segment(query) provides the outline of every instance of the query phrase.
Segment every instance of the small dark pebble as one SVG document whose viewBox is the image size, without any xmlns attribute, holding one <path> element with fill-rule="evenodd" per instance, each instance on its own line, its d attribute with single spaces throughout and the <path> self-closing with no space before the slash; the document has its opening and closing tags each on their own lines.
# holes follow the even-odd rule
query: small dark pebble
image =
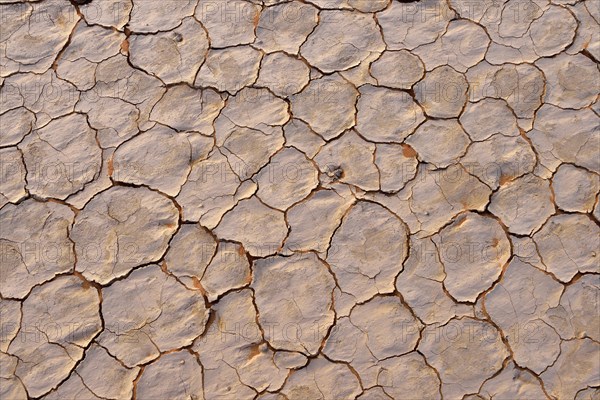
<svg viewBox="0 0 600 400">
<path fill-rule="evenodd" d="M 329 176 L 333 177 L 335 180 L 339 180 L 340 179 L 344 176 L 344 172 L 342 168 L 339 166 L 330 166 L 329 169 Z"/>
<path fill-rule="evenodd" d="M 84 5 L 92 2 L 92 0 L 70 0 L 71 3 L 75 5 Z"/>
</svg>

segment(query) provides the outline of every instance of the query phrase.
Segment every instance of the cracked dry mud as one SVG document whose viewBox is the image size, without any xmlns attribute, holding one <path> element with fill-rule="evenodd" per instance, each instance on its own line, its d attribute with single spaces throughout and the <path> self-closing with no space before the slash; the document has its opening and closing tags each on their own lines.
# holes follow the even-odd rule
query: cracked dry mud
<svg viewBox="0 0 600 400">
<path fill-rule="evenodd" d="M 351 400 L 600 400 L 600 4 L 593 0 L 0 0 L 0 400 L 101 400 Z"/>
</svg>

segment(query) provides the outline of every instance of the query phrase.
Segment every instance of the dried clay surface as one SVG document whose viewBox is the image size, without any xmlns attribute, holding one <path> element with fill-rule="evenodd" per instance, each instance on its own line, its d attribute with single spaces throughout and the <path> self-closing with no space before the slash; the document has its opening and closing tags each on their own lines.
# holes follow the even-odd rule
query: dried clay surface
<svg viewBox="0 0 600 400">
<path fill-rule="evenodd" d="M 0 400 L 600 400 L 600 3 L 595 0 L 0 0 Z"/>
</svg>

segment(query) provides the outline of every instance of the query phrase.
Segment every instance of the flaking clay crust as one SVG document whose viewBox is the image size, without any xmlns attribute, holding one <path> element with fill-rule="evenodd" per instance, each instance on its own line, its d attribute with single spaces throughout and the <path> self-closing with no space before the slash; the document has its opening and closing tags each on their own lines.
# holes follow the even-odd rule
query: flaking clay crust
<svg viewBox="0 0 600 400">
<path fill-rule="evenodd" d="M 597 0 L 0 0 L 0 400 L 600 400 L 600 10 Z"/>
</svg>

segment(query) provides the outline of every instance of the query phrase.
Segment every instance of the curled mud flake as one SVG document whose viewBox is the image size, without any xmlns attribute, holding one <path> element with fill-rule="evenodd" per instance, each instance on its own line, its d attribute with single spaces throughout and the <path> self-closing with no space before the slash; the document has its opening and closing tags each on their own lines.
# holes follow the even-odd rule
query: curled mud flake
<svg viewBox="0 0 600 400">
<path fill-rule="evenodd" d="M 358 202 L 346 215 L 332 238 L 327 260 L 337 278 L 341 290 L 356 297 L 357 303 L 367 300 L 377 293 L 390 293 L 394 291 L 395 278 L 402 269 L 402 264 L 408 252 L 407 243 L 407 230 L 403 222 L 396 216 L 380 205 L 369 202 Z"/>
<path fill-rule="evenodd" d="M 321 172 L 326 174 L 337 181 L 357 186 L 364 190 L 379 190 L 379 173 L 373 159 L 373 153 L 375 150 L 375 145 L 363 139 L 352 130 L 343 134 L 341 137 L 330 142 L 323 147 L 314 159 L 318 166 Z"/>
<path fill-rule="evenodd" d="M 510 243 L 503 228 L 495 219 L 470 212 L 460 216 L 451 224 L 442 229 L 433 239 L 436 245 L 441 262 L 444 266 L 445 275 L 444 284 L 449 293 L 458 301 L 474 302 L 480 294 L 491 287 L 500 274 L 504 265 L 510 257 L 511 252 Z"/>
<path fill-rule="evenodd" d="M 9 203 L 16 203 L 27 196 L 25 179 L 26 175 L 25 165 L 23 164 L 22 153 L 14 147 L 0 149 L 0 164 L 2 167 L 0 173 L 0 208 Z"/>
<path fill-rule="evenodd" d="M 424 0 L 417 2 L 408 2 L 392 1 L 389 7 L 376 15 L 382 30 L 383 37 L 389 50 L 399 50 L 406 49 L 411 50 L 425 44 L 433 42 L 445 32 L 449 22 L 455 17 L 455 12 L 449 7 L 447 2 L 443 0 Z"/>
<path fill-rule="evenodd" d="M 458 20 L 452 20 L 449 24 L 445 33 L 432 43 L 423 45 L 413 50 L 413 53 L 421 59 L 425 65 L 427 70 L 431 70 L 442 65 L 447 65 L 463 73 L 476 64 L 483 60 L 490 43 L 490 39 L 483 27 L 473 22 L 463 19 Z"/>
<path fill-rule="evenodd" d="M 251 85 L 256 81 L 262 56 L 260 52 L 252 47 L 248 46 L 238 46 L 234 47 L 221 49 L 212 49 L 209 51 L 205 62 L 200 69 L 196 77 L 194 85 L 198 87 L 212 87 L 220 91 L 226 91 L 230 93 L 235 93 L 245 87 Z"/>
<path fill-rule="evenodd" d="M 74 84 L 79 90 L 83 91 L 91 89 L 95 83 L 95 74 L 98 63 L 119 53 L 121 44 L 125 38 L 124 34 L 113 30 L 104 28 L 100 26 L 89 26 L 81 21 L 75 28 L 68 46 L 59 59 L 56 64 L 56 73 L 58 77 Z"/>
<path fill-rule="evenodd" d="M 550 325 L 544 322 L 548 310 L 558 305 L 564 287 L 549 275 L 517 258 L 511 261 L 502 279 L 485 297 L 485 308 L 493 321 L 499 326 L 512 350 L 514 359 L 517 364 L 539 374 L 555 361 L 560 351 L 560 337 Z"/>
<path fill-rule="evenodd" d="M 344 173 L 343 169 L 339 166 L 332 165 L 328 167 L 328 169 L 327 174 L 335 181 L 337 181 L 341 179 L 344 175 Z"/>
<path fill-rule="evenodd" d="M 40 284 L 53 278 L 58 274 L 72 271 L 75 261 L 73 245 L 68 236 L 74 216 L 73 211 L 67 206 L 52 202 L 43 203 L 30 199 L 22 202 L 17 205 L 9 204 L 0 210 L 0 224 L 2 228 L 0 236 L 0 251 L 2 259 L 0 270 L 0 293 L 5 297 L 22 299 L 27 296 L 31 289 Z"/>
<path fill-rule="evenodd" d="M 332 293 L 335 282 L 325 263 L 312 253 L 288 257 L 276 256 L 254 261 L 254 277 L 251 285 L 254 290 L 259 322 L 264 329 L 265 339 L 276 349 L 301 352 L 307 355 L 314 355 L 318 352 L 322 342 L 334 320 Z M 282 327 L 289 332 L 281 332 Z"/>
<path fill-rule="evenodd" d="M 326 73 L 344 70 L 357 66 L 372 53 L 380 53 L 386 48 L 380 32 L 373 18 L 369 15 L 354 11 L 332 11 L 326 10 L 319 13 L 319 23 L 300 49 L 300 54 L 313 66 Z"/>
<path fill-rule="evenodd" d="M 299 1 L 293 1 L 274 5 L 264 8 L 260 16 L 256 30 L 256 40 L 254 44 L 259 48 L 268 53 L 278 51 L 282 51 L 293 54 L 297 54 L 302 44 L 318 23 L 317 8 Z"/>
<path fill-rule="evenodd" d="M 334 360 L 348 362 L 358 373 L 364 386 L 370 387 L 379 384 L 386 384 L 391 387 L 398 384 L 391 376 L 384 376 L 389 372 L 388 368 L 396 363 L 388 361 L 413 351 L 419 339 L 420 332 L 423 326 L 413 315 L 408 307 L 404 305 L 398 297 L 392 296 L 378 296 L 365 303 L 358 305 L 352 309 L 349 317 L 344 317 L 336 322 L 336 328 L 329 336 L 323 351 L 325 355 Z M 429 389 L 437 390 L 439 384 L 435 384 Z M 426 374 L 424 378 L 428 380 L 430 374 Z M 434 374 L 433 370 L 428 373 Z"/>
<path fill-rule="evenodd" d="M 164 95 L 151 111 L 150 119 L 180 131 L 193 131 L 208 135 L 213 134 L 213 122 L 220 112 L 224 105 L 223 99 L 217 92 L 212 89 L 201 90 L 192 88 L 186 85 L 178 85 L 169 87 Z"/>
<path fill-rule="evenodd" d="M 133 0 L 103 0 L 99 1 L 89 1 L 85 4 L 79 6 L 79 10 L 88 24 L 97 24 L 106 27 L 113 27 L 121 31 L 128 22 L 130 18 L 133 6 Z"/>
<path fill-rule="evenodd" d="M 308 362 L 308 358 L 304 354 L 296 352 L 284 351 L 276 351 L 274 357 L 274 363 L 280 367 L 283 367 L 291 369 L 297 369 L 305 366 Z"/>
<path fill-rule="evenodd" d="M 130 31 L 138 33 L 155 33 L 159 31 L 170 31 L 179 26 L 184 18 L 192 15 L 197 4 L 197 0 L 181 0 L 170 2 L 166 2 L 154 0 L 130 0 L 134 3 L 130 15 L 130 19 L 127 27 Z M 121 11 L 118 8 L 112 12 L 117 13 Z"/>
<path fill-rule="evenodd" d="M 462 126 L 473 141 L 482 141 L 487 139 L 496 133 L 500 133 L 506 136 L 517 136 L 520 134 L 517 120 L 513 112 L 504 100 L 485 98 L 475 103 L 469 102 L 466 106 L 459 119 Z"/>
<path fill-rule="evenodd" d="M 397 277 L 396 288 L 404 300 L 420 320 L 429 325 L 434 324 L 445 324 L 452 318 L 456 316 L 469 316 L 473 314 L 473 308 L 468 305 L 456 303 L 444 288 L 443 282 L 446 276 L 443 265 L 434 243 L 430 238 L 420 239 L 411 235 L 410 248 L 410 255 L 404 263 L 404 268 L 401 274 Z"/>
<path fill-rule="evenodd" d="M 429 365 L 437 371 L 441 380 L 441 392 L 444 398 L 462 398 L 465 394 L 477 392 L 482 384 L 502 369 L 503 361 L 509 354 L 496 328 L 490 323 L 469 318 L 453 319 L 447 324 L 439 326 L 431 326 L 424 329 L 418 349 L 425 357 Z"/>
<path fill-rule="evenodd" d="M 484 383 L 479 393 L 486 399 L 501 398 L 499 399 L 519 398 L 542 399 L 546 399 L 547 397 L 537 377 L 529 371 L 516 368 L 515 362 L 510 362 L 502 371 L 502 372 Z"/>
<path fill-rule="evenodd" d="M 77 256 L 76 269 L 88 279 L 104 285 L 129 273 L 133 268 L 146 263 L 157 261 L 161 258 L 168 246 L 169 241 L 177 228 L 179 213 L 172 201 L 165 196 L 145 188 L 138 188 L 115 186 L 95 196 L 77 216 L 70 235 L 74 243 Z"/>
<path fill-rule="evenodd" d="M 139 368 L 126 368 L 116 359 L 111 356 L 105 349 L 93 342 L 92 344 L 86 351 L 85 357 L 75 370 L 68 380 L 59 387 L 59 391 L 62 386 L 75 386 L 78 382 L 72 384 L 68 382 L 72 380 L 78 381 L 80 380 L 96 397 L 112 399 L 127 398 L 133 394 L 133 383 L 139 373 Z"/>
<path fill-rule="evenodd" d="M 532 174 L 528 174 L 500 187 L 492 196 L 488 210 L 498 217 L 508 229 L 512 233 L 523 235 L 529 235 L 538 230 L 555 211 L 555 207 L 553 203 L 552 193 L 549 181 L 539 178 Z"/>
<path fill-rule="evenodd" d="M 494 190 L 517 178 L 533 171 L 536 164 L 536 155 L 528 141 L 522 137 L 508 137 L 501 134 L 496 134 L 483 141 L 474 143 L 470 145 L 466 153 L 460 161 L 461 165 L 471 174 Z"/>
<path fill-rule="evenodd" d="M 587 169 L 598 174 L 600 173 L 600 158 L 596 157 L 600 149 L 600 142 L 597 138 L 600 117 L 590 109 L 574 110 L 565 110 L 549 104 L 544 104 L 537 112 L 533 130 L 527 133 L 539 157 L 539 163 L 550 171 L 555 171 L 562 162 L 567 162 Z"/>
<path fill-rule="evenodd" d="M 552 309 L 548 310 L 544 320 L 554 327 L 562 339 L 568 339 L 588 337 L 596 341 L 600 338 L 600 317 L 596 311 L 600 305 L 600 276 L 593 274 L 585 274 L 582 277 L 566 287 L 560 299 L 560 304 Z"/>
<path fill-rule="evenodd" d="M 136 397 L 142 399 L 149 399 L 158 397 L 172 399 L 195 399 L 199 400 L 204 399 L 203 388 L 203 378 L 202 369 L 195 355 L 186 350 L 181 350 L 176 352 L 166 354 L 145 367 L 136 385 Z"/>
<path fill-rule="evenodd" d="M 260 16 L 261 12 L 261 8 L 258 4 L 254 4 L 250 1 L 240 0 L 219 0 L 215 1 L 200 1 L 195 9 L 195 17 L 206 29 L 211 40 L 211 47 L 216 48 L 232 47 L 240 45 L 253 43 L 255 40 L 255 22 Z"/>
<path fill-rule="evenodd" d="M 258 190 L 256 194 L 265 204 L 283 211 L 287 209 L 299 201 L 307 197 L 313 189 L 317 187 L 318 183 L 318 171 L 315 167 L 313 162 L 307 159 L 305 155 L 296 149 L 290 148 L 284 148 L 283 150 L 272 157 L 270 162 L 257 174 L 255 180 L 258 185 Z"/>
<path fill-rule="evenodd" d="M 341 399 L 354 398 L 359 395 L 362 391 L 359 380 L 348 366 L 342 363 L 335 363 L 330 361 L 322 356 L 311 359 L 307 367 L 293 372 L 288 379 L 281 392 L 288 400 L 301 400 L 311 398 L 321 399 L 332 398 Z"/>
<path fill-rule="evenodd" d="M 310 69 L 303 61 L 289 56 L 283 53 L 273 53 L 265 56 L 262 62 L 258 79 L 255 85 L 267 87 L 273 91 L 277 95 L 283 97 L 290 96 L 299 92 L 306 87 L 309 82 L 310 76 Z"/>
<path fill-rule="evenodd" d="M 112 157 L 113 170 L 111 175 L 113 180 L 122 182 L 148 186 L 153 189 L 159 190 L 170 196 L 176 196 L 180 191 L 181 187 L 186 181 L 190 171 L 192 149 L 188 134 L 176 132 L 169 128 L 162 126 L 157 126 L 148 131 L 140 134 L 122 145 L 117 149 Z"/>
<path fill-rule="evenodd" d="M 552 179 L 552 187 L 555 197 L 555 201 L 558 207 L 564 211 L 588 213 L 593 210 L 595 201 L 600 190 L 600 177 L 596 174 L 590 172 L 584 169 L 568 164 L 562 164 L 557 170 Z"/>
<path fill-rule="evenodd" d="M 420 159 L 437 167 L 444 168 L 456 163 L 465 153 L 470 142 L 469 138 L 457 120 L 453 119 L 447 120 L 429 120 L 419 126 L 413 135 L 406 139 L 405 143 L 409 145 L 417 152 Z"/>
<path fill-rule="evenodd" d="M 283 212 L 269 207 L 264 204 L 253 195 L 251 198 L 240 201 L 233 209 L 225 214 L 214 231 L 217 236 L 226 240 L 233 240 L 241 243 L 251 256 L 263 257 L 277 253 L 283 242 L 287 234 L 288 229 L 285 221 Z"/>
<path fill-rule="evenodd" d="M 466 210 L 472 210 L 483 211 L 488 203 L 491 192 L 490 188 L 459 165 L 455 164 L 443 169 L 437 169 L 427 164 L 421 164 L 415 177 L 396 195 L 392 196 L 382 195 L 378 193 L 365 197 L 385 205 L 402 219 L 409 227 L 411 234 L 416 234 L 420 237 L 429 236 L 437 232 L 457 215 Z"/>
<path fill-rule="evenodd" d="M 194 18 L 190 17 L 183 20 L 180 26 L 171 31 L 152 34 L 134 34 L 129 37 L 129 52 L 131 63 L 148 73 L 157 77 L 167 84 L 172 84 L 182 82 L 193 84 L 195 75 L 204 61 L 204 56 L 209 46 L 209 42 L 206 32 Z M 186 0 L 173 2 L 169 2 L 165 4 L 184 4 Z M 154 0 L 148 0 L 144 3 L 160 3 Z"/>
<path fill-rule="evenodd" d="M 243 287 L 250 283 L 251 277 L 250 263 L 244 249 L 241 245 L 227 242 L 219 242 L 218 248 L 209 265 L 207 266 L 200 282 L 204 290 L 209 301 L 213 302 L 218 299 L 221 295 L 231 290 Z"/>
<path fill-rule="evenodd" d="M 355 9 L 364 13 L 368 13 L 380 11 L 386 8 L 391 2 L 391 0 L 347 0 L 350 7 Z"/>
<path fill-rule="evenodd" d="M 398 51 L 385 51 L 380 58 L 371 64 L 371 73 L 380 85 L 401 89 L 409 89 L 417 82 L 423 78 L 425 70 L 424 65 L 420 58 L 405 49 Z"/>
<path fill-rule="evenodd" d="M 393 142 L 400 143 L 418 127 L 425 119 L 422 109 L 416 104 L 408 93 L 369 85 L 360 87 L 360 96 L 357 106 L 358 111 L 356 128 L 365 138 L 374 142 Z"/>
<path fill-rule="evenodd" d="M 243 289 L 226 294 L 213 308 L 214 316 L 205 334 L 196 340 L 193 348 L 199 354 L 199 358 L 204 368 L 205 374 L 205 386 L 206 392 L 220 396 L 237 394 L 241 398 L 247 398 L 245 394 L 249 391 L 279 390 L 283 384 L 289 372 L 288 367 L 279 364 L 277 354 L 264 340 L 263 333 L 271 330 L 281 332 L 287 327 L 279 326 L 258 326 L 257 311 L 254 304 L 253 293 L 250 289 Z M 226 379 L 227 385 L 222 384 L 221 378 Z M 235 378 L 231 378 L 232 373 Z"/>
<path fill-rule="evenodd" d="M 219 256 L 215 254 L 217 247 L 217 243 L 209 231 L 198 224 L 186 224 L 181 225 L 180 229 L 170 242 L 168 251 L 165 255 L 164 260 L 166 269 L 176 277 L 189 288 L 195 288 L 196 284 L 204 275 L 207 267 L 211 261 Z"/>
<path fill-rule="evenodd" d="M 559 214 L 550 218 L 545 224 L 533 237 L 547 271 L 553 273 L 561 282 L 568 282 L 579 272 L 600 272 L 598 264 L 598 249 L 600 238 L 600 227 L 584 214 Z"/>
<path fill-rule="evenodd" d="M 543 71 L 546 78 L 546 90 L 544 102 L 566 109 L 581 109 L 589 106 L 595 101 L 600 90 L 600 73 L 596 62 L 581 54 L 571 55 L 562 53 L 554 58 L 543 58 L 537 61 L 536 65 Z"/>
<path fill-rule="evenodd" d="M 95 137 L 95 131 L 89 127 L 85 116 L 80 114 L 72 114 L 51 122 L 43 128 L 35 131 L 19 144 L 19 148 L 22 152 L 27 172 L 27 189 L 32 193 L 44 198 L 53 198 L 64 199 L 70 195 L 81 190 L 88 183 L 95 179 L 100 172 L 102 151 L 98 146 Z"/>
<path fill-rule="evenodd" d="M 24 7 L 18 4 L 2 5 L 2 14 L 8 17 L 11 21 L 2 36 L 3 71 L 2 75 L 6 76 L 4 70 L 10 73 L 19 72 L 32 72 L 40 74 L 48 70 L 67 42 L 73 29 L 79 20 L 75 7 L 70 2 L 63 0 L 49 0 L 32 6 Z"/>
<path fill-rule="evenodd" d="M 165 274 L 158 265 L 151 265 L 133 271 L 127 279 L 118 281 L 102 290 L 103 300 L 102 314 L 106 328 L 98 338 L 98 343 L 104 347 L 113 355 L 129 368 L 154 360 L 162 353 L 191 345 L 194 340 L 203 333 L 209 314 L 201 294 L 197 291 L 188 290 L 172 276 Z"/>
<path fill-rule="evenodd" d="M 27 393 L 31 396 L 40 397 L 51 390 L 68 377 L 76 363 L 83 358 L 85 349 L 102 328 L 99 293 L 93 288 L 84 288 L 80 279 L 74 276 L 62 276 L 41 286 L 35 287 L 29 296 L 23 303 L 19 336 L 9 346 L 8 353 L 16 356 L 19 360 L 15 372 L 27 389 Z"/>
<path fill-rule="evenodd" d="M 18 107 L 4 113 L 0 117 L 0 146 L 5 146 L 14 145 L 20 142 L 26 135 L 30 133 L 35 123 L 35 114 L 24 107 Z"/>
<path fill-rule="evenodd" d="M 329 242 L 335 230 L 339 225 L 343 216 L 350 206 L 354 199 L 350 196 L 339 195 L 335 190 L 319 190 L 305 200 L 295 205 L 288 210 L 286 214 L 288 223 L 291 229 L 290 233 L 285 243 L 284 249 L 291 251 L 307 251 L 314 250 L 323 255 L 327 250 Z"/>
<path fill-rule="evenodd" d="M 290 97 L 293 115 L 308 123 L 314 131 L 326 140 L 335 138 L 355 124 L 356 102 L 359 92 L 354 86 L 337 74 L 331 74 L 318 79 L 314 79 L 299 93 Z"/>
<path fill-rule="evenodd" d="M 467 90 L 469 86 L 464 75 L 458 72 L 451 67 L 447 66 L 441 66 L 427 73 L 424 79 L 417 83 L 414 88 L 416 100 L 423 108 L 427 116 L 439 118 L 455 118 L 459 116 L 467 100 Z"/>
<path fill-rule="evenodd" d="M 561 342 L 561 353 L 555 363 L 540 375 L 541 378 L 548 393 L 557 398 L 575 398 L 577 392 L 600 384 L 600 363 L 597 357 L 589 357 L 590 354 L 597 354 L 600 350 L 600 344 L 588 338 L 565 341 Z M 573 368 L 574 365 L 578 365 L 578 368 Z"/>
</svg>

